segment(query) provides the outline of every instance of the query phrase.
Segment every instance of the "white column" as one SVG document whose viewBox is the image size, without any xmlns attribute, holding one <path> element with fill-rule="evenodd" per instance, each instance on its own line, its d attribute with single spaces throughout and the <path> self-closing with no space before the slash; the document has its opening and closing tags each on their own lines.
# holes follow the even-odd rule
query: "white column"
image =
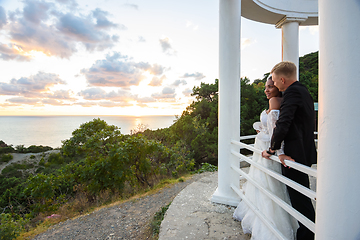
<svg viewBox="0 0 360 240">
<path fill-rule="evenodd" d="M 294 17 L 292 16 L 286 16 L 276 24 L 276 27 L 282 29 L 282 61 L 290 61 L 294 63 L 296 65 L 297 69 L 297 74 L 299 80 L 299 26 L 300 22 L 305 21 L 307 17 L 303 16 Z"/>
<path fill-rule="evenodd" d="M 346 239 L 351 240 L 360 239 L 360 149 L 360 127 L 359 123 L 360 115 L 360 31 L 360 2 L 356 0 L 343 1 L 333 0 L 319 0 L 319 29 L 320 33 L 319 68 L 319 122 L 318 163 L 316 226 L 316 240 L 327 240 Z"/>
<path fill-rule="evenodd" d="M 298 70 L 299 68 L 299 22 L 289 22 L 282 25 L 282 61 L 290 61 L 294 63 L 296 66 Z"/>
<path fill-rule="evenodd" d="M 231 163 L 236 163 L 236 159 L 231 153 L 231 149 L 235 147 L 230 145 L 231 140 L 239 140 L 240 134 L 240 42 L 241 8 L 241 0 L 220 0 L 219 25 L 219 114 L 218 137 L 218 187 L 211 200 L 213 202 L 236 206 L 239 202 L 239 196 L 231 189 L 230 185 L 234 184 L 239 187 L 239 175 L 230 168 Z"/>
</svg>

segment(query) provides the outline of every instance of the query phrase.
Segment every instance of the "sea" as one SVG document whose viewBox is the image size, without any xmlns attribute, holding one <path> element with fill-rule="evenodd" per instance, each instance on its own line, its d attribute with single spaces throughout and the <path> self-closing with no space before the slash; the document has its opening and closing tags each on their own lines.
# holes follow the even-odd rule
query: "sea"
<svg viewBox="0 0 360 240">
<path fill-rule="evenodd" d="M 138 117 L 132 116 L 0 116 L 0 140 L 4 141 L 7 145 L 12 145 L 14 146 L 23 145 L 28 148 L 31 145 L 38 145 L 49 146 L 54 148 L 61 147 L 61 141 L 68 139 L 72 136 L 73 131 L 80 127 L 81 124 L 91 121 L 95 118 L 99 118 L 107 122 L 107 124 L 119 127 L 122 134 L 129 134 L 140 127 L 153 130 L 170 127 L 175 122 L 176 118 L 175 116 L 142 116 Z"/>
</svg>

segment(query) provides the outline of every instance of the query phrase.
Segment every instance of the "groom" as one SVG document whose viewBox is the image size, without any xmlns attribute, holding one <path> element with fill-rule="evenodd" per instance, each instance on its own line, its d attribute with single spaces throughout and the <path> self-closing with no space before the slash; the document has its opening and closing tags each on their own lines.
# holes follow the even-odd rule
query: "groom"
<svg viewBox="0 0 360 240">
<path fill-rule="evenodd" d="M 274 154 L 276 150 L 280 149 L 282 141 L 284 141 L 284 154 L 278 156 L 283 165 L 282 170 L 283 175 L 306 187 L 309 187 L 309 179 L 308 175 L 294 169 L 287 167 L 284 160 L 291 160 L 309 166 L 317 162 L 317 154 L 314 141 L 314 132 L 315 116 L 313 99 L 304 85 L 297 81 L 297 73 L 295 63 L 283 61 L 275 65 L 271 71 L 272 77 L 274 84 L 280 91 L 284 91 L 280 109 L 280 114 L 273 132 L 270 148 L 262 152 L 262 156 L 269 159 L 270 156 Z M 298 211 L 311 220 L 315 222 L 315 212 L 310 199 L 290 187 L 287 187 L 292 205 Z M 309 239 L 314 240 L 314 234 L 302 224 L 299 222 L 300 226 L 297 231 L 297 240 Z"/>
</svg>

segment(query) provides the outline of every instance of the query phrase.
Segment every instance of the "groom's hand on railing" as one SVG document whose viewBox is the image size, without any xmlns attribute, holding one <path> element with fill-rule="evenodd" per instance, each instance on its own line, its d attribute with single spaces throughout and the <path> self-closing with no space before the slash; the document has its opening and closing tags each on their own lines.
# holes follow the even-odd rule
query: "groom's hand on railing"
<svg viewBox="0 0 360 240">
<path fill-rule="evenodd" d="M 278 157 L 281 162 L 281 164 L 285 167 L 289 167 L 285 164 L 285 160 L 287 160 L 295 162 L 295 160 L 291 158 L 291 157 L 284 154 L 279 155 Z M 265 150 L 261 153 L 262 157 L 267 158 L 265 159 L 271 160 L 270 158 L 273 154 L 268 153 L 270 152 L 272 153 L 276 151 L 274 151 L 270 149 L 269 150 Z"/>
<path fill-rule="evenodd" d="M 278 156 L 279 159 L 284 167 L 289 167 L 285 164 L 285 160 L 287 160 L 295 162 L 295 160 L 291 158 L 291 157 L 284 154 L 282 154 Z"/>
</svg>

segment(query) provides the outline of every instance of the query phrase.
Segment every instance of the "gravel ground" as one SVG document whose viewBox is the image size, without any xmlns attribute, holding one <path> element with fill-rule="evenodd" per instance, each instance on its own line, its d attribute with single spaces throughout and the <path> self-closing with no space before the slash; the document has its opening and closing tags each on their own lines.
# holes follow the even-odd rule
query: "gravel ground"
<svg viewBox="0 0 360 240">
<path fill-rule="evenodd" d="M 155 214 L 163 207 L 169 204 L 181 190 L 191 183 L 203 177 L 206 173 L 192 175 L 191 179 L 181 182 L 175 184 L 170 187 L 166 187 L 155 193 L 147 196 L 106 208 L 104 208 L 89 214 L 57 224 L 45 232 L 36 236 L 34 239 L 38 240 L 49 239 L 55 240 L 60 239 L 75 239 L 73 240 L 90 239 L 151 239 L 152 234 L 150 224 Z"/>
</svg>

